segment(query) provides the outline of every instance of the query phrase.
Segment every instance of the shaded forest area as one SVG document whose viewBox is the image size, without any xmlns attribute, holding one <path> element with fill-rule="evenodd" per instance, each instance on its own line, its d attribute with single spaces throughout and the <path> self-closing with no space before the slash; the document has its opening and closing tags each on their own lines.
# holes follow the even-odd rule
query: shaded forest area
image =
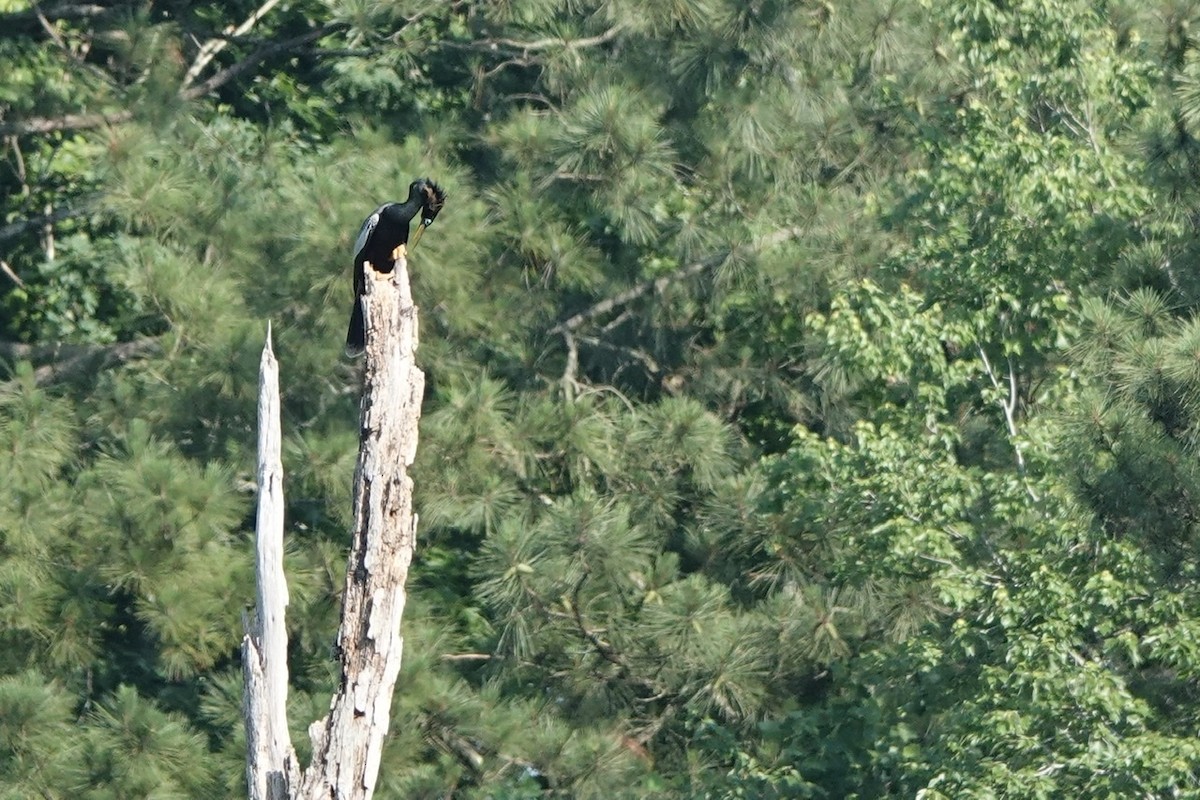
<svg viewBox="0 0 1200 800">
<path fill-rule="evenodd" d="M 0 2 L 0 798 L 201 798 L 245 795 L 239 647 L 252 581 L 256 367 L 269 319 L 282 369 L 293 742 L 328 708 L 357 440 L 359 366 L 341 356 L 350 300 L 351 248 L 361 219 L 424 174 L 439 180 L 450 201 L 408 262 L 423 326 L 419 360 L 428 377 L 415 479 L 421 527 L 405 623 L 405 653 L 378 798 L 1079 798 L 1200 796 L 1200 66 L 1195 0 L 670 0 L 316 0 Z"/>
</svg>

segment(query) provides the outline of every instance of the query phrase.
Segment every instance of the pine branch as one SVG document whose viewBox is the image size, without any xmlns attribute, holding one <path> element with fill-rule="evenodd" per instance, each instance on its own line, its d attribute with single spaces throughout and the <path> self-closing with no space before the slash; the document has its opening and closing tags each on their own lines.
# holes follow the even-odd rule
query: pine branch
<svg viewBox="0 0 1200 800">
<path fill-rule="evenodd" d="M 619 23 L 603 33 L 595 36 L 572 40 L 560 37 L 549 37 L 529 42 L 507 39 L 487 40 L 488 45 L 494 44 L 519 50 L 523 52 L 531 52 L 560 47 L 568 51 L 597 46 L 608 42 L 617 37 L 624 28 L 623 24 Z"/>
<path fill-rule="evenodd" d="M 652 292 L 661 293 L 670 285 L 717 267 L 727 259 L 733 251 L 728 250 L 684 267 L 671 274 L 641 283 L 623 292 L 601 301 L 547 330 L 548 335 L 573 332 L 589 321 L 612 311 Z M 757 252 L 785 241 L 795 238 L 801 234 L 801 229 L 793 227 L 781 229 L 755 240 L 750 247 L 751 251 Z"/>
<path fill-rule="evenodd" d="M 673 700 L 668 702 L 661 712 L 647 725 L 631 738 L 634 742 L 643 747 L 656 737 L 661 730 L 676 714 L 679 708 L 679 703 Z"/>
<path fill-rule="evenodd" d="M 94 198 L 87 198 L 71 206 L 61 206 L 49 213 L 31 217 L 0 227 L 0 242 L 22 235 L 28 230 L 42 227 L 69 218 L 82 215 L 93 209 L 95 205 Z"/>
<path fill-rule="evenodd" d="M 577 339 L 583 343 L 596 347 L 627 355 L 641 363 L 646 370 L 652 375 L 658 375 L 662 371 L 657 361 L 648 353 L 638 348 L 611 343 L 597 337 L 581 336 Z"/>
<path fill-rule="evenodd" d="M 597 654 L 607 661 L 616 666 L 625 674 L 629 674 L 630 670 L 622 655 L 609 645 L 601 640 L 595 630 L 589 627 L 583 618 L 580 603 L 581 591 L 590 574 L 585 571 L 573 589 L 571 600 L 571 606 L 572 616 L 578 630 L 591 645 Z"/>
<path fill-rule="evenodd" d="M 91 19 L 134 5 L 131 1 L 106 5 L 87 3 L 62 3 L 46 7 L 42 7 L 35 3 L 31 9 L 0 14 L 0 37 L 8 37 L 28 34 L 41 30 L 45 32 L 42 19 L 49 21 Z"/>
<path fill-rule="evenodd" d="M 26 285 L 20 277 L 5 260 L 0 259 L 0 272 L 2 272 L 19 287 L 24 288 Z"/>
<path fill-rule="evenodd" d="M 570 39 L 563 37 L 548 37 L 528 42 L 503 38 L 479 38 L 468 42 L 442 41 L 431 44 L 438 48 L 464 51 L 497 53 L 502 48 L 518 52 L 524 56 L 534 53 L 560 47 L 569 52 L 580 49 L 605 44 L 618 36 L 625 27 L 621 24 L 617 24 L 605 32 L 595 36 L 576 39 Z M 518 59 L 519 63 L 533 63 L 526 60 Z"/>
<path fill-rule="evenodd" d="M 82 130 L 123 123 L 132 119 L 133 113 L 130 109 L 108 113 L 93 113 L 67 114 L 60 117 L 35 117 L 0 125 L 0 135 L 20 135 L 39 134 L 69 130 Z"/>
<path fill-rule="evenodd" d="M 37 367 L 34 371 L 35 382 L 39 386 L 68 381 L 96 373 L 107 367 L 150 355 L 161 350 L 161 343 L 155 338 L 145 337 L 136 340 L 109 345 L 33 345 L 0 341 L 0 358 L 10 361 L 25 360 L 36 363 L 49 359 L 51 363 Z"/>
<path fill-rule="evenodd" d="M 189 87 L 209 63 L 233 40 L 245 34 L 277 4 L 280 0 L 267 0 L 257 9 L 239 26 L 227 26 L 221 37 L 210 38 L 200 49 L 195 59 L 187 71 L 182 84 L 183 89 Z"/>
<path fill-rule="evenodd" d="M 480 742 L 470 740 L 457 731 L 448 723 L 429 715 L 422 726 L 427 740 L 439 749 L 453 756 L 478 780 L 484 778 L 486 760 L 489 756 L 502 762 L 502 770 L 517 766 L 530 774 L 540 776 L 549 783 L 554 783 L 543 770 L 527 760 L 500 752 Z"/>
<path fill-rule="evenodd" d="M 51 40 L 70 58 L 78 63 L 78 56 L 70 50 L 70 48 L 62 37 L 42 11 L 36 2 L 32 5 L 39 25 Z"/>
<path fill-rule="evenodd" d="M 242 60 L 220 71 L 199 85 L 182 90 L 179 96 L 185 100 L 192 100 L 202 96 L 220 87 L 249 70 L 262 61 L 319 39 L 328 34 L 347 26 L 343 23 L 329 23 L 306 33 L 261 47 Z"/>
<path fill-rule="evenodd" d="M 564 333 L 574 331 L 593 318 L 600 316 L 641 297 L 653 291 L 660 292 L 672 283 L 677 282 L 717 266 L 727 258 L 730 253 L 726 252 L 682 268 L 669 276 L 665 276 L 644 282 L 616 295 L 599 302 L 548 330 L 547 334 Z"/>
<path fill-rule="evenodd" d="M 340 23 L 330 23 L 300 35 L 266 45 L 256 50 L 240 61 L 218 72 L 199 85 L 181 87 L 178 96 L 185 101 L 195 100 L 219 88 L 252 69 L 263 61 L 306 45 L 347 26 Z M 58 117 L 37 117 L 0 124 L 0 136 L 40 134 L 71 130 L 83 130 L 124 123 L 133 118 L 133 110 L 121 110 L 108 113 L 91 113 L 69 114 Z"/>
<path fill-rule="evenodd" d="M 589 626 L 582 613 L 580 602 L 582 588 L 590 577 L 590 573 L 585 572 L 577 582 L 572 592 L 570 617 L 579 633 L 591 646 L 595 653 L 605 661 L 617 667 L 621 676 L 650 693 L 651 697 L 658 699 L 674 695 L 674 692 L 651 678 L 636 674 L 624 654 L 602 640 L 596 630 Z"/>
<path fill-rule="evenodd" d="M 488 653 L 447 653 L 440 656 L 440 660 L 449 662 L 464 661 L 486 661 L 491 660 L 494 656 Z"/>
</svg>

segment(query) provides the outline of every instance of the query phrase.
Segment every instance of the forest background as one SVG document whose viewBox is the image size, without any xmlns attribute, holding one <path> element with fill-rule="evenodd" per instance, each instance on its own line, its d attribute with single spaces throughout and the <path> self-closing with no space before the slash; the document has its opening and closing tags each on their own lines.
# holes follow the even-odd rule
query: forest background
<svg viewBox="0 0 1200 800">
<path fill-rule="evenodd" d="M 306 0 L 238 2 L 0 1 L 0 798 L 209 798 L 244 793 L 239 651 L 242 610 L 251 603 L 256 366 L 269 319 L 282 369 L 294 742 L 327 709 L 357 435 L 359 368 L 340 353 L 350 302 L 350 250 L 361 219 L 423 174 L 441 181 L 451 199 L 409 262 L 423 327 L 419 362 L 429 376 L 415 477 L 421 533 L 405 624 L 406 650 L 378 798 L 1200 797 L 1200 138 L 1200 3 L 1192 0 L 571 0 Z"/>
</svg>

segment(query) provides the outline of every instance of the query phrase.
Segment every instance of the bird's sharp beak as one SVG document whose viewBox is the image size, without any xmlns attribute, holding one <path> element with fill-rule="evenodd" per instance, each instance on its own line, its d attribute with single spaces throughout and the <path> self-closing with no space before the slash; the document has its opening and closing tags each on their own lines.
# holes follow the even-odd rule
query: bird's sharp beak
<svg viewBox="0 0 1200 800">
<path fill-rule="evenodd" d="M 419 241 L 427 225 L 423 220 L 410 236 L 408 245 L 409 249 L 415 247 Z"/>
</svg>

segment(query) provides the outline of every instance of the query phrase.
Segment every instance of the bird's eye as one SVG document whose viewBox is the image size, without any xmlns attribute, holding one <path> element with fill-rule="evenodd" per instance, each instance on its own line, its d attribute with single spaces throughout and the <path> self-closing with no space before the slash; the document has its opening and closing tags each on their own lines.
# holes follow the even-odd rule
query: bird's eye
<svg viewBox="0 0 1200 800">
<path fill-rule="evenodd" d="M 433 224 L 434 219 L 430 217 L 425 217 L 423 221 L 424 226 L 427 227 Z"/>
</svg>

